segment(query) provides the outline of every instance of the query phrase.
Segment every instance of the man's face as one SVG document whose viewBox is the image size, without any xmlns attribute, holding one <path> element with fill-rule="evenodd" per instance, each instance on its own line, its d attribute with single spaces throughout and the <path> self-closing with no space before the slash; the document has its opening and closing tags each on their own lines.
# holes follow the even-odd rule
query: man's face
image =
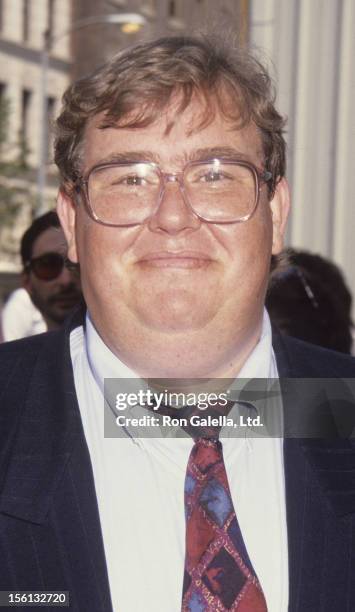
<svg viewBox="0 0 355 612">
<path fill-rule="evenodd" d="M 75 306 L 79 303 L 81 296 L 80 283 L 78 274 L 70 271 L 64 266 L 61 272 L 55 279 L 47 281 L 39 279 L 31 269 L 24 273 L 24 286 L 28 291 L 33 302 L 42 314 L 50 330 L 60 325 Z M 34 242 L 32 252 L 32 260 L 48 253 L 58 253 L 65 256 L 66 252 L 66 243 L 64 234 L 61 228 L 50 227 L 41 233 Z"/>
<path fill-rule="evenodd" d="M 159 209 L 149 221 L 134 227 L 105 227 L 90 219 L 83 205 L 76 205 L 61 195 L 58 211 L 62 218 L 69 242 L 69 258 L 80 262 L 84 295 L 95 326 L 109 347 L 118 354 L 144 344 L 144 339 L 150 339 L 150 346 L 160 347 L 169 353 L 169 345 L 191 338 L 202 347 L 213 341 L 218 346 L 219 342 L 238 344 L 253 329 L 259 332 L 272 248 L 275 253 L 281 248 L 284 219 L 282 206 L 276 206 L 273 217 L 265 184 L 261 189 L 259 205 L 253 217 L 247 222 L 222 225 L 203 222 L 188 209 L 176 183 L 168 183 Z M 167 125 L 174 113 L 174 106 L 156 123 L 141 129 L 113 128 L 99 129 L 103 116 L 97 116 L 89 124 L 86 131 L 83 154 L 83 175 L 95 165 L 118 156 L 158 162 L 163 172 L 172 173 L 181 171 L 187 161 L 222 156 L 225 149 L 263 170 L 264 164 L 261 138 L 253 124 L 237 131 L 218 113 L 209 125 L 197 131 L 191 131 L 199 119 L 200 103 L 195 99 L 181 116 L 174 118 L 173 128 L 167 133 Z"/>
</svg>

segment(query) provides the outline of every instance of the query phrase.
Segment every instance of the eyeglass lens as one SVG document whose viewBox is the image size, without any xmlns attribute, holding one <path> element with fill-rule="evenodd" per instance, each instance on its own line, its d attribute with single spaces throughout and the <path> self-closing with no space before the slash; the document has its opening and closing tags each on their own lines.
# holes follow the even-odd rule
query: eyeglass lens
<svg viewBox="0 0 355 612">
<path fill-rule="evenodd" d="M 98 219 L 104 222 L 116 224 L 142 223 L 152 215 L 158 206 L 163 187 L 162 179 L 158 169 L 151 163 L 136 163 L 131 165 L 119 164 L 95 169 L 89 176 L 88 191 L 90 206 Z M 253 213 L 257 199 L 257 181 L 255 173 L 249 166 L 215 159 L 208 163 L 192 164 L 186 168 L 183 174 L 183 185 L 184 195 L 194 212 L 202 218 L 214 222 L 224 222 L 243 220 Z"/>
<path fill-rule="evenodd" d="M 30 267 L 33 272 L 38 279 L 46 281 L 54 280 L 56 278 L 60 275 L 63 269 L 65 262 L 64 257 L 58 253 L 47 253 L 43 255 L 33 259 L 30 263 Z"/>
</svg>

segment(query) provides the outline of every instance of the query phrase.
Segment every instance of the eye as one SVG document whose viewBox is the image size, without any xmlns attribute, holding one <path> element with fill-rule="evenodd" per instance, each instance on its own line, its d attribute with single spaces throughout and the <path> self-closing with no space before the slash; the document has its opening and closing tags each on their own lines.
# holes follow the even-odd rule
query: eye
<svg viewBox="0 0 355 612">
<path fill-rule="evenodd" d="M 222 180 L 226 178 L 226 176 L 222 173 L 218 171 L 213 171 L 211 170 L 203 175 L 200 179 L 204 182 L 217 182 Z"/>
<path fill-rule="evenodd" d="M 114 185 L 123 186 L 130 186 L 139 187 L 143 185 L 147 182 L 146 178 L 137 174 L 131 174 L 127 175 L 117 174 L 113 175 L 105 176 L 105 180 L 106 184 L 114 186 Z"/>
<path fill-rule="evenodd" d="M 206 171 L 207 170 L 202 171 L 195 177 L 195 181 L 200 183 L 204 183 L 212 185 L 213 184 L 218 184 L 230 182 L 234 178 L 231 173 L 229 173 L 224 170 L 211 169 Z"/>
<path fill-rule="evenodd" d="M 114 182 L 115 184 L 124 186 L 133 187 L 154 187 L 158 182 L 159 184 L 159 179 L 156 175 L 152 173 L 148 173 L 144 174 L 129 174 L 121 176 L 116 178 Z"/>
<path fill-rule="evenodd" d="M 132 186 L 141 186 L 147 181 L 144 177 L 136 175 L 131 175 L 133 176 L 129 176 L 122 178 L 119 182 Z"/>
</svg>

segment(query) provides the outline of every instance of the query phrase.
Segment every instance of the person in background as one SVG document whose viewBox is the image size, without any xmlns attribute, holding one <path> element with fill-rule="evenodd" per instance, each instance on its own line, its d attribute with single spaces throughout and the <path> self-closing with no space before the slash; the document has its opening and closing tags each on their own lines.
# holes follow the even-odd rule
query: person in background
<svg viewBox="0 0 355 612">
<path fill-rule="evenodd" d="M 9 341 L 56 329 L 61 325 L 67 316 L 80 302 L 82 297 L 81 292 L 79 275 L 76 270 L 69 270 L 65 264 L 66 258 L 66 242 L 56 211 L 50 211 L 35 219 L 22 237 L 20 250 L 23 268 L 22 277 L 22 287 L 15 290 L 9 297 L 1 313 L 1 327 L 3 341 Z"/>
<path fill-rule="evenodd" d="M 271 275 L 266 298 L 266 306 L 272 322 L 276 325 L 281 332 L 299 339 L 337 351 L 350 354 L 353 340 L 352 335 L 353 324 L 351 316 L 352 302 L 352 297 L 340 270 L 335 264 L 319 255 L 305 251 L 292 249 L 286 249 L 279 255 L 277 264 Z"/>
</svg>

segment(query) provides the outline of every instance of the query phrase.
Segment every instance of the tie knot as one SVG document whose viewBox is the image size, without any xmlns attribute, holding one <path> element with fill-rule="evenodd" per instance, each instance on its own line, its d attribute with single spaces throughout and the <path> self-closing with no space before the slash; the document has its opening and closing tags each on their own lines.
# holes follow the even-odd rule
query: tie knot
<svg viewBox="0 0 355 612">
<path fill-rule="evenodd" d="M 218 438 L 206 438 L 200 437 L 195 439 L 194 446 L 191 452 L 191 457 L 200 472 L 205 475 L 215 466 L 223 460 L 222 444 Z"/>
<path fill-rule="evenodd" d="M 214 437 L 198 437 L 194 439 L 196 449 L 197 448 L 215 448 L 219 453 L 222 449 L 222 445 L 218 437 Z"/>
</svg>

